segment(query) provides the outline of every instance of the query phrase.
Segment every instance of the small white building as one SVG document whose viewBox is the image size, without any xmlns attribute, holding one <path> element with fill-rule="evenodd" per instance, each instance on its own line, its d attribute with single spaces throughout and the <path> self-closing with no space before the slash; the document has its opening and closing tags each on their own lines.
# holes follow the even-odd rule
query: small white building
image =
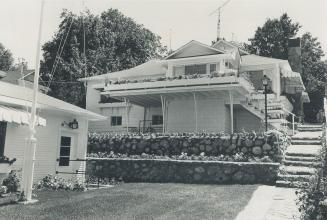
<svg viewBox="0 0 327 220">
<path fill-rule="evenodd" d="M 131 69 L 80 79 L 87 82 L 87 92 L 86 105 L 89 110 L 108 117 L 108 120 L 90 123 L 90 131 L 129 132 L 133 131 L 148 132 L 237 132 L 244 129 L 249 131 L 253 130 L 258 131 L 264 131 L 265 107 L 265 96 L 263 92 L 263 79 L 265 75 L 268 79 L 268 119 L 269 127 L 285 130 L 289 122 L 285 119 L 294 108 L 289 99 L 289 95 L 300 97 L 302 101 L 309 101 L 300 74 L 292 71 L 289 61 L 252 55 L 243 50 L 233 43 L 220 39 L 216 44 L 209 46 L 196 41 L 191 41 L 178 49 L 173 53 L 161 60 L 152 60 Z"/>
<path fill-rule="evenodd" d="M 66 178 L 71 178 L 84 173 L 85 169 L 85 161 L 77 161 L 80 159 L 85 159 L 87 150 L 88 126 L 89 121 L 104 120 L 105 117 L 41 93 L 38 93 L 38 100 L 37 110 L 38 120 L 38 125 L 36 129 L 37 146 L 36 150 L 34 180 L 38 180 L 48 174 L 58 174 Z M 17 161 L 12 166 L 12 170 L 22 170 L 26 140 L 29 134 L 29 114 L 26 110 L 31 108 L 32 93 L 32 89 L 0 81 L 0 156 L 5 156 L 11 159 L 16 157 Z"/>
</svg>

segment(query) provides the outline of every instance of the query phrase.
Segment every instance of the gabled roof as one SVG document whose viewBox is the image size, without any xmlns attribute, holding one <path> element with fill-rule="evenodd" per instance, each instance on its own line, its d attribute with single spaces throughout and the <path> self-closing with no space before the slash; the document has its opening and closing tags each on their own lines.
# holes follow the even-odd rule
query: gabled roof
<svg viewBox="0 0 327 220">
<path fill-rule="evenodd" d="M 249 53 L 245 50 L 239 45 L 235 42 L 230 42 L 223 39 L 221 39 L 215 43 L 212 47 L 213 47 L 220 50 L 227 52 L 228 50 L 227 48 L 225 49 L 222 47 L 237 48 L 240 52 L 241 56 L 245 55 L 249 55 L 251 53 Z"/>
<path fill-rule="evenodd" d="M 33 75 L 34 71 L 35 70 L 24 70 L 23 72 L 23 76 L 22 76 L 20 71 L 18 70 L 12 70 L 10 71 L 6 71 L 6 76 L 2 78 L 1 77 L 1 82 L 2 81 L 18 85 L 18 80 L 21 79 L 25 78 L 26 76 Z M 25 80 L 33 82 L 33 78 L 31 81 L 31 79 L 27 77 Z"/>
<path fill-rule="evenodd" d="M 163 69 L 167 62 L 164 60 L 151 60 L 147 62 L 139 65 L 132 68 L 120 71 L 103 74 L 79 79 L 79 81 L 95 81 L 109 79 L 128 79 L 136 77 L 144 77 L 154 75 L 161 75 L 165 76 L 165 73 Z"/>
<path fill-rule="evenodd" d="M 202 56 L 207 55 L 220 54 L 224 54 L 225 52 L 207 45 L 194 40 L 192 40 L 175 51 L 171 54 L 164 58 L 167 60 L 168 59 L 173 59 L 189 57 Z"/>
<path fill-rule="evenodd" d="M 106 119 L 106 117 L 81 108 L 58 99 L 49 96 L 45 94 L 38 92 L 38 108 L 45 110 L 51 110 L 79 116 L 84 117 L 90 120 L 102 120 Z M 24 88 L 24 87 L 0 81 L 0 103 L 16 106 L 20 106 L 24 107 L 26 105 L 30 107 L 33 94 L 33 90 L 28 88 Z"/>
</svg>

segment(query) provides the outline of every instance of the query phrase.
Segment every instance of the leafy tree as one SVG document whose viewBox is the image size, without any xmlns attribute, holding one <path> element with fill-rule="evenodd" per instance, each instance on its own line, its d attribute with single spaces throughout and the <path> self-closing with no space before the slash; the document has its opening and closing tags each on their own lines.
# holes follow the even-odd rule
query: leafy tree
<svg viewBox="0 0 327 220">
<path fill-rule="evenodd" d="M 76 80 L 86 76 L 92 76 L 125 69 L 130 68 L 145 62 L 152 58 L 158 58 L 166 52 L 166 48 L 161 45 L 160 38 L 142 25 L 135 23 L 132 19 L 125 16 L 116 9 L 109 9 L 96 16 L 87 11 L 83 14 L 77 15 L 65 10 L 61 15 L 62 21 L 59 26 L 59 30 L 55 34 L 53 39 L 43 45 L 43 56 L 44 60 L 41 64 L 42 80 L 47 83 L 51 82 L 50 86 L 51 90 L 50 95 L 80 106 L 84 105 L 83 101 L 84 85 Z M 84 30 L 85 32 L 85 55 L 84 52 Z M 59 52 L 60 56 L 56 56 Z"/>
<path fill-rule="evenodd" d="M 0 42 L 0 70 L 6 71 L 10 69 L 13 64 L 14 58 L 13 60 L 12 53 L 11 54 L 10 50 L 6 49 Z"/>
<path fill-rule="evenodd" d="M 304 104 L 304 109 L 305 119 L 308 121 L 314 121 L 316 113 L 322 108 L 323 102 L 322 102 L 324 94 L 324 83 L 326 80 L 327 69 L 326 62 L 322 62 L 321 59 L 324 55 L 324 54 L 319 41 L 309 33 L 304 33 L 301 38 L 301 50 L 302 78 L 309 95 L 311 103 L 309 104 Z M 249 52 L 263 56 L 288 60 L 288 39 L 295 37 L 301 27 L 299 23 L 293 21 L 287 14 L 283 14 L 279 19 L 268 19 L 262 27 L 258 27 L 253 38 L 249 39 L 250 44 L 245 46 Z"/>
<path fill-rule="evenodd" d="M 268 19 L 262 27 L 258 27 L 253 38 L 249 39 L 250 43 L 247 47 L 247 50 L 251 53 L 257 54 L 261 56 L 271 57 L 275 58 L 284 59 L 288 59 L 288 39 L 295 37 L 301 27 L 298 23 L 294 23 L 289 16 L 285 13 L 278 19 Z"/>
</svg>

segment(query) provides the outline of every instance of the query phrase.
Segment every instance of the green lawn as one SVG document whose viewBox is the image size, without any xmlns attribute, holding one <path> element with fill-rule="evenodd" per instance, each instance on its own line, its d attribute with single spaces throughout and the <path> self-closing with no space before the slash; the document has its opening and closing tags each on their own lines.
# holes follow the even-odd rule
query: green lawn
<svg viewBox="0 0 327 220">
<path fill-rule="evenodd" d="M 130 183 L 110 188 L 93 190 L 85 192 L 49 191 L 38 192 L 38 203 L 27 205 L 11 205 L 0 207 L 0 218 L 5 219 L 103 219 L 137 219 L 141 220 L 152 219 L 221 219 L 234 219 L 247 203 L 258 185 L 206 185 L 184 184 L 163 184 L 141 183 Z"/>
</svg>

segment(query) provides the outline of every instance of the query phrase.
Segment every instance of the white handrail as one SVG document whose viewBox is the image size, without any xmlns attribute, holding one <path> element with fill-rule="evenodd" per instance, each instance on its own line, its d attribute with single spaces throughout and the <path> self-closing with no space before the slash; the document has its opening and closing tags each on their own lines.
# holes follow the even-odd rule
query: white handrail
<svg viewBox="0 0 327 220">
<path fill-rule="evenodd" d="M 283 107 L 283 111 L 287 112 L 287 113 L 292 115 L 292 133 L 294 136 L 295 132 L 295 117 L 296 117 L 294 113 L 291 112 L 284 108 Z"/>
</svg>

